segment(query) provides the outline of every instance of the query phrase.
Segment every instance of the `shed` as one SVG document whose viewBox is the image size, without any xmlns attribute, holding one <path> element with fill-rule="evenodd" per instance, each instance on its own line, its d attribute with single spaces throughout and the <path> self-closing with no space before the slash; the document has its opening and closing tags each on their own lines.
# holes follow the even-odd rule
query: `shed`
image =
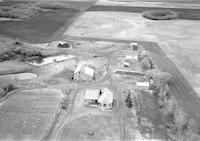
<svg viewBox="0 0 200 141">
<path fill-rule="evenodd" d="M 138 89 L 143 90 L 149 90 L 150 85 L 149 82 L 136 82 L 136 85 Z"/>
<path fill-rule="evenodd" d="M 85 92 L 84 100 L 87 104 L 88 103 L 92 104 L 90 103 L 95 104 L 96 104 L 99 98 L 100 94 L 100 89 L 89 89 L 85 90 Z"/>
<path fill-rule="evenodd" d="M 126 55 L 125 58 L 127 60 L 138 60 L 138 54 L 136 55 Z"/>
<path fill-rule="evenodd" d="M 102 90 L 102 93 L 99 98 L 98 101 L 100 108 L 100 109 L 104 111 L 105 110 L 107 110 L 111 108 L 113 103 L 113 93 L 107 88 L 106 88 Z"/>
<path fill-rule="evenodd" d="M 138 50 L 138 43 L 134 42 L 131 42 L 130 47 L 134 50 Z"/>
<path fill-rule="evenodd" d="M 123 66 L 126 68 L 130 67 L 130 63 L 126 62 L 125 63 L 124 61 Z"/>
</svg>

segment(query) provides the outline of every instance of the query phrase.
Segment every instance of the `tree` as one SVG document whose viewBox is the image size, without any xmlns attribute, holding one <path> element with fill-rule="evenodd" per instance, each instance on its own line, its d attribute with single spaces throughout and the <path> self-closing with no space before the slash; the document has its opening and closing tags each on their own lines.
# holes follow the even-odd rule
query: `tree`
<svg viewBox="0 0 200 141">
<path fill-rule="evenodd" d="M 130 94 L 129 92 L 128 95 L 126 99 L 126 103 L 128 108 L 131 108 L 133 106 Z"/>
<path fill-rule="evenodd" d="M 147 70 L 151 68 L 151 64 L 148 58 L 146 56 L 141 62 L 141 66 L 143 70 Z"/>
<path fill-rule="evenodd" d="M 154 85 L 158 86 L 162 86 L 167 83 L 169 82 L 172 77 L 170 73 L 164 72 L 159 72 L 161 73 L 157 73 L 153 78 L 154 82 Z"/>
</svg>

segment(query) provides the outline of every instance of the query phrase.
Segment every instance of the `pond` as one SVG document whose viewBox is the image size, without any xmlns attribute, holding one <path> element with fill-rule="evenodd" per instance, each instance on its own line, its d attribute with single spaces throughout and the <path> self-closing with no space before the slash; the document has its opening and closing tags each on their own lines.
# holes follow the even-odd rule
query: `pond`
<svg viewBox="0 0 200 141">
<path fill-rule="evenodd" d="M 0 22 L 0 36 L 6 37 L 9 38 L 14 39 L 18 38 L 19 40 L 24 41 L 31 43 L 44 43 L 49 41 L 56 31 L 58 31 L 61 27 L 65 26 L 66 28 L 70 25 L 77 15 L 77 13 L 79 13 L 69 9 L 67 10 L 53 10 L 46 12 L 42 13 L 34 18 L 26 21 L 5 21 L 5 20 Z"/>
</svg>

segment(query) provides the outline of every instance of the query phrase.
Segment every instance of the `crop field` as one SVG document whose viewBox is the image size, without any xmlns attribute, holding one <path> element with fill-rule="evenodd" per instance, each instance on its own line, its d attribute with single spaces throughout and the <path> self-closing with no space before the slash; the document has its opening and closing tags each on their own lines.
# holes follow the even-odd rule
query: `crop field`
<svg viewBox="0 0 200 141">
<path fill-rule="evenodd" d="M 18 92 L 14 95 L 10 97 L 9 98 L 0 108 L 1 115 L 0 116 L 0 122 L 1 122 L 0 126 L 1 130 L 0 133 L 0 137 L 1 139 L 10 140 L 39 140 L 47 127 L 48 127 L 55 112 L 58 104 L 60 100 L 60 95 L 55 93 L 56 92 L 51 92 L 51 90 L 38 90 L 34 91 L 26 91 Z"/>
<path fill-rule="evenodd" d="M 16 21 L 10 22 L 11 21 L 0 22 L 0 31 L 1 29 L 0 35 L 6 37 L 8 37 L 14 39 L 18 38 L 21 40 L 27 41 L 33 43 L 45 42 L 53 36 L 53 34 L 63 26 L 69 25 L 71 22 L 76 13 L 68 11 L 59 10 L 57 11 L 53 11 L 44 13 L 34 18 L 27 21 L 20 21 L 14 22 Z"/>
<path fill-rule="evenodd" d="M 143 1 L 137 0 L 130 0 L 126 1 L 120 0 L 100 0 L 95 4 L 97 5 L 114 6 L 119 6 L 136 7 L 149 7 L 166 8 L 177 8 L 184 9 L 182 8 L 189 9 L 199 9 L 200 7 L 200 2 L 196 0 L 188 0 L 190 1 L 182 0 L 163 0 L 147 0 Z"/>
</svg>

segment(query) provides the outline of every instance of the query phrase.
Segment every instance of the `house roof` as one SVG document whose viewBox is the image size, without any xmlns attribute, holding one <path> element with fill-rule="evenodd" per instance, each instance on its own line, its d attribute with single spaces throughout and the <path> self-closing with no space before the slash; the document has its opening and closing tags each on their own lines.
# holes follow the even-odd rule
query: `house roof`
<svg viewBox="0 0 200 141">
<path fill-rule="evenodd" d="M 94 69 L 90 68 L 85 66 L 84 69 L 84 74 L 88 76 L 93 77 L 94 73 Z"/>
<path fill-rule="evenodd" d="M 100 93 L 100 89 L 87 89 L 86 91 L 85 89 L 85 94 L 84 99 L 91 100 L 98 100 Z"/>
<path fill-rule="evenodd" d="M 139 44 L 135 42 L 131 42 L 131 45 L 133 45 L 137 46 Z"/>
<path fill-rule="evenodd" d="M 126 55 L 125 59 L 132 60 L 138 60 L 138 55 Z"/>
<path fill-rule="evenodd" d="M 83 64 L 78 64 L 78 65 L 75 69 L 74 74 L 75 74 L 81 71 L 81 70 L 83 66 Z"/>
<path fill-rule="evenodd" d="M 136 82 L 136 86 L 141 87 L 149 87 L 149 82 Z"/>
<path fill-rule="evenodd" d="M 93 77 L 94 75 L 94 71 L 95 73 L 94 69 L 88 67 L 83 64 L 79 64 L 76 68 L 74 72 L 75 75 L 76 73 L 80 72 L 88 76 Z"/>
<path fill-rule="evenodd" d="M 107 104 L 105 103 L 109 104 L 113 102 L 113 93 L 107 88 L 106 88 L 102 90 L 102 93 L 98 100 L 99 103 L 104 103 Z"/>
</svg>

